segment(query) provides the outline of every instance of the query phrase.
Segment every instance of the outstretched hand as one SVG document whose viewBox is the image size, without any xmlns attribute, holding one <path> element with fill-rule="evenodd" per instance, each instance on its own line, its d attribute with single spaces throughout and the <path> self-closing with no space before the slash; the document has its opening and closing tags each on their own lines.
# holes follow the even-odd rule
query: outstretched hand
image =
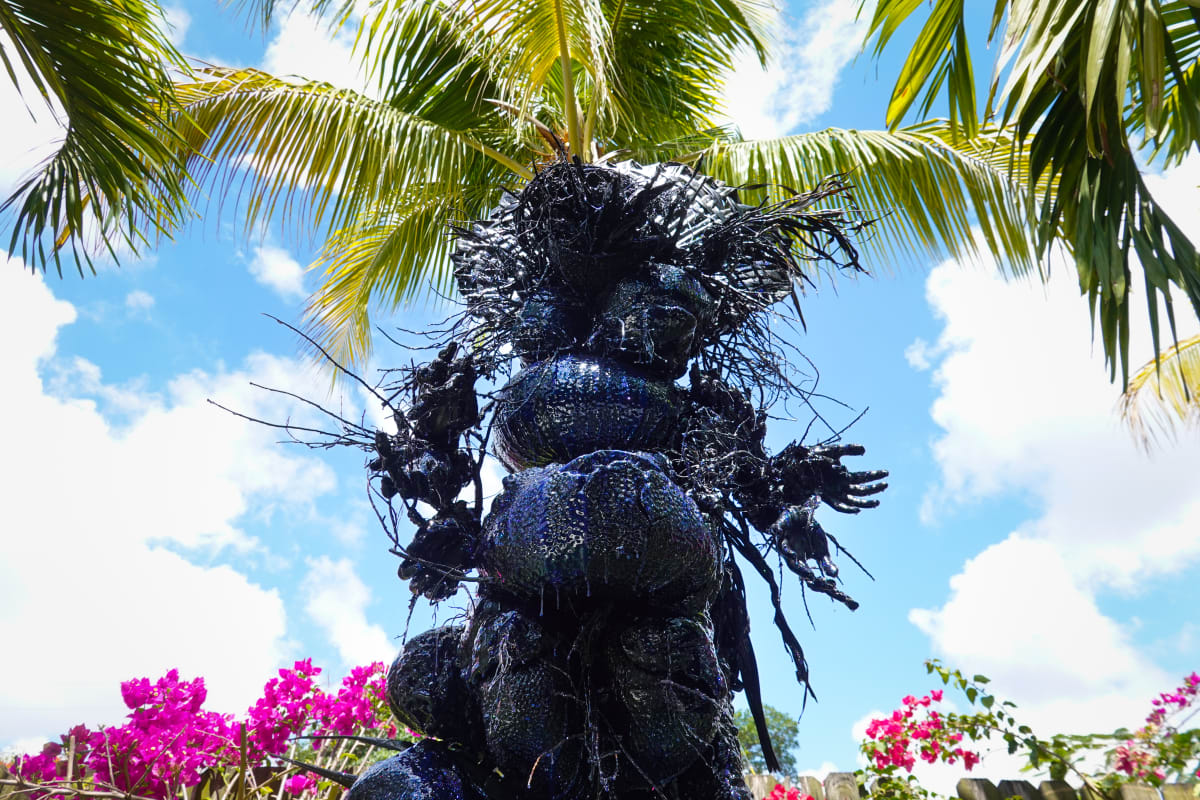
<svg viewBox="0 0 1200 800">
<path fill-rule="evenodd" d="M 851 471 L 840 462 L 843 457 L 864 455 L 865 447 L 855 444 L 837 444 L 808 447 L 793 443 L 772 459 L 775 472 L 781 482 L 784 496 L 787 502 L 800 504 L 814 495 L 839 512 L 852 514 L 879 505 L 879 501 L 871 498 L 888 487 L 882 480 L 888 476 L 887 470 Z"/>
<path fill-rule="evenodd" d="M 808 463 L 818 483 L 817 495 L 829 506 L 842 513 L 859 513 L 862 509 L 878 507 L 879 501 L 870 497 L 885 490 L 889 485 L 882 480 L 890 474 L 885 470 L 851 471 L 839 462 L 845 456 L 860 456 L 865 454 L 865 447 L 857 444 L 816 446 L 809 449 Z"/>
</svg>

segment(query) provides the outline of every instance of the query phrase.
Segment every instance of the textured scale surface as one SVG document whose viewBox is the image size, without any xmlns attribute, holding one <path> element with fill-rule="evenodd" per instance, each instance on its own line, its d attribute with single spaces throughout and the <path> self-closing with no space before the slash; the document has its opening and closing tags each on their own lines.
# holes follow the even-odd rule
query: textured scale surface
<svg viewBox="0 0 1200 800">
<path fill-rule="evenodd" d="M 680 408 L 679 390 L 669 381 L 651 377 L 607 359 L 587 356 L 566 355 L 530 366 L 513 377 L 502 392 L 494 416 L 495 453 L 510 471 L 563 462 L 597 450 L 608 449 L 658 451 L 666 447 L 675 431 Z"/>
</svg>

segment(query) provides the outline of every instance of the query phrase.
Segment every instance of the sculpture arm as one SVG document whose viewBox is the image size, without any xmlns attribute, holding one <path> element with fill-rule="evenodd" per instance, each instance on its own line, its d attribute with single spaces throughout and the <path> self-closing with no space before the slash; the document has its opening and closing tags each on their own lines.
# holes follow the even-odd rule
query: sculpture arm
<svg viewBox="0 0 1200 800">
<path fill-rule="evenodd" d="M 410 580 L 412 591 L 440 600 L 456 592 L 460 575 L 473 566 L 473 550 L 480 529 L 479 510 L 458 499 L 463 488 L 478 479 L 478 465 L 471 453 L 460 445 L 463 434 L 481 422 L 474 386 L 477 375 L 470 355 L 458 357 L 458 346 L 453 343 L 442 350 L 434 361 L 413 371 L 411 386 L 413 401 L 407 412 L 396 411 L 397 434 L 376 433 L 375 458 L 368 467 L 380 477 L 380 492 L 387 500 L 399 495 L 408 508 L 408 516 L 418 527 L 412 543 L 398 552 L 403 558 L 399 571 L 400 578 Z M 436 514 L 428 520 L 415 510 L 417 501 L 431 506 Z"/>
</svg>

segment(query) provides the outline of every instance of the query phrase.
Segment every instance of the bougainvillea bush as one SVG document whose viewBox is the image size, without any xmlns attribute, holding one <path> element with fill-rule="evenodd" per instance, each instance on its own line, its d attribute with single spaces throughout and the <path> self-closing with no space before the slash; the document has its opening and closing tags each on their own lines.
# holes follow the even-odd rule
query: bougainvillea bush
<svg viewBox="0 0 1200 800">
<path fill-rule="evenodd" d="M 940 710 L 945 690 L 934 690 L 921 697 L 906 696 L 891 715 L 871 720 L 860 748 L 868 764 L 859 774 L 862 781 L 871 785 L 873 797 L 924 798 L 934 796 L 910 774 L 918 759 L 928 763 L 960 764 L 968 772 L 981 760 L 982 747 L 1001 742 L 1009 754 L 1019 754 L 1027 760 L 1022 769 L 1046 771 L 1053 780 L 1072 778 L 1101 796 L 1116 797 L 1115 789 L 1123 783 L 1141 782 L 1160 787 L 1165 782 L 1184 783 L 1200 779 L 1200 729 L 1193 726 L 1200 709 L 1200 674 L 1193 672 L 1174 691 L 1162 693 L 1152 701 L 1144 726 L 1133 732 L 1123 728 L 1108 734 L 1056 734 L 1044 740 L 1015 718 L 1015 703 L 998 699 L 986 690 L 987 678 L 979 674 L 970 679 L 936 661 L 928 661 L 926 671 L 939 677 L 943 685 L 957 689 L 972 709 L 968 714 Z"/>
<path fill-rule="evenodd" d="M 242 717 L 205 710 L 206 690 L 203 677 L 183 680 L 176 669 L 155 681 L 140 677 L 121 684 L 121 695 L 130 712 L 124 725 L 92 729 L 80 724 L 61 736 L 61 742 L 47 744 L 40 753 L 21 756 L 7 766 L 13 781 L 22 783 L 32 797 L 75 794 L 81 791 L 120 794 L 156 800 L 189 796 L 193 787 L 202 786 L 211 795 L 247 796 L 260 778 L 272 782 L 273 791 L 298 796 L 325 788 L 309 772 L 261 769 L 298 760 L 336 771 L 358 771 L 363 763 L 382 755 L 375 746 L 355 740 L 303 737 L 362 736 L 409 740 L 412 732 L 396 730 L 387 709 L 384 664 L 376 663 L 352 669 L 335 691 L 326 691 L 317 683 L 321 670 L 308 659 L 282 670 L 264 686 L 263 694 Z"/>
</svg>

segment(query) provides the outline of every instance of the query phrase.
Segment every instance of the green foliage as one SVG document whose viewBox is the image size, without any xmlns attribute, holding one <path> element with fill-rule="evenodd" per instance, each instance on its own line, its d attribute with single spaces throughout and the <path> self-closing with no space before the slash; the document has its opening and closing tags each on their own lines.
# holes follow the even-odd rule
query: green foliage
<svg viewBox="0 0 1200 800">
<path fill-rule="evenodd" d="M 1169 332 L 1176 335 L 1171 291 L 1180 291 L 1200 316 L 1200 258 L 1195 245 L 1149 193 L 1134 154 L 1144 144 L 1167 165 L 1177 163 L 1200 142 L 1200 82 L 1196 75 L 1200 46 L 1200 9 L 1193 0 L 995 0 L 988 44 L 998 43 L 998 57 L 982 118 L 1015 128 L 1018 143 L 1031 151 L 1028 189 L 1040 200 L 1034 229 L 1037 254 L 1044 259 L 1055 242 L 1062 241 L 1074 255 L 1080 284 L 1100 333 L 1113 380 L 1119 362 L 1123 385 L 1128 383 L 1129 303 L 1133 256 L 1140 262 L 1155 351 L 1161 350 L 1159 308 L 1165 304 Z M 939 0 L 931 4 L 900 0 L 880 0 L 874 11 L 868 38 L 874 37 L 877 57 L 918 7 L 930 9 L 896 81 L 886 118 L 894 131 L 920 98 L 917 115 L 922 119 L 944 91 L 949 107 L 951 129 L 970 137 L 979 127 L 973 65 L 965 34 L 965 0 Z M 1129 141 L 1140 133 L 1142 145 Z"/>
<path fill-rule="evenodd" d="M 926 662 L 927 672 L 958 692 L 970 708 L 966 713 L 941 713 L 931 708 L 924 716 L 914 713 L 942 700 L 941 690 L 920 699 L 905 697 L 905 708 L 870 724 L 860 749 L 868 759 L 868 766 L 858 773 L 861 783 L 874 786 L 872 796 L 894 800 L 923 800 L 935 796 L 910 774 L 915 755 L 926 761 L 954 763 L 962 756 L 968 771 L 978 757 L 969 747 L 991 743 L 1025 759 L 1022 771 L 1046 771 L 1052 780 L 1076 779 L 1098 796 L 1116 800 L 1121 784 L 1139 782 L 1159 786 L 1167 782 L 1192 783 L 1200 776 L 1200 728 L 1187 727 L 1200 711 L 1200 676 L 1193 672 L 1174 692 L 1164 692 L 1155 700 L 1145 725 L 1134 733 L 1122 728 L 1111 733 L 1055 734 L 1044 739 L 1016 718 L 1016 704 L 998 698 L 987 689 L 988 679 L 982 675 L 969 677 L 934 660 Z M 1103 768 L 1095 770 L 1096 756 L 1103 756 Z"/>
<path fill-rule="evenodd" d="M 763 709 L 769 735 L 781 767 L 785 775 L 795 776 L 798 771 L 795 755 L 795 751 L 798 746 L 798 720 L 769 705 L 764 705 Z M 738 738 L 742 753 L 749 769 L 753 772 L 761 774 L 768 772 L 764 759 L 754 720 L 749 710 L 739 710 L 735 712 L 734 719 L 738 729 Z"/>
<path fill-rule="evenodd" d="M 170 76 L 171 69 L 187 73 L 188 65 L 163 34 L 161 7 L 147 0 L 0 0 L 0 30 L 7 39 L 0 55 L 9 78 L 31 108 L 44 105 L 47 112 L 65 115 L 66 132 L 56 152 L 20 184 L 2 206 L 16 214 L 9 249 L 31 266 L 44 268 L 52 260 L 61 274 L 59 249 L 69 240 L 81 275 L 92 259 L 88 248 L 79 246 L 83 235 L 94 236 L 109 252 L 122 245 L 136 250 L 150 233 L 169 231 L 181 221 L 187 210 L 183 188 L 181 140 L 175 128 L 182 123 Z M 27 74 L 28 84 L 17 76 Z"/>
</svg>

